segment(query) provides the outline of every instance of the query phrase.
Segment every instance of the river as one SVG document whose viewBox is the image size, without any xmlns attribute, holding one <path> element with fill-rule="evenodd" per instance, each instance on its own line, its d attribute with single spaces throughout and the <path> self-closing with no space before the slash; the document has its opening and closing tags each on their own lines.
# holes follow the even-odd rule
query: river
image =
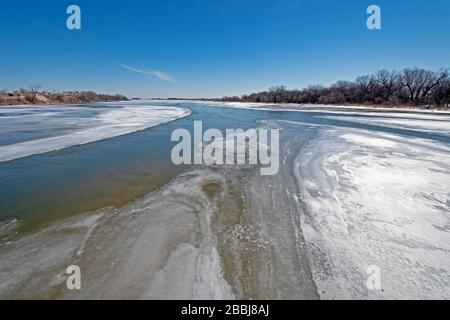
<svg viewBox="0 0 450 320">
<path fill-rule="evenodd" d="M 351 299 L 450 298 L 450 113 L 440 113 L 316 106 L 281 106 L 184 101 L 134 101 L 121 103 L 86 104 L 78 106 L 6 107 L 0 109 L 0 269 L 0 298 L 107 299 Z M 203 129 L 280 128 L 280 170 L 274 176 L 263 176 L 255 165 L 173 165 L 170 156 L 172 148 L 171 133 L 178 128 L 193 130 L 194 121 L 203 121 Z M 71 291 L 66 288 L 66 267 L 78 264 L 82 275 L 82 289 Z M 373 291 L 367 284 L 369 266 L 376 266 L 381 272 L 381 287 Z"/>
</svg>

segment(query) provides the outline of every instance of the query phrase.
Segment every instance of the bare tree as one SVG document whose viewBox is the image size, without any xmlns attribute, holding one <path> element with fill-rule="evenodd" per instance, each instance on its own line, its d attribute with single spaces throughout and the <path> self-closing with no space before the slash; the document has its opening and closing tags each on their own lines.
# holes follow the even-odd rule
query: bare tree
<svg viewBox="0 0 450 320">
<path fill-rule="evenodd" d="M 273 100 L 273 103 L 277 103 L 282 101 L 282 97 L 284 92 L 287 90 L 286 86 L 280 85 L 278 86 L 276 86 L 269 88 L 269 91 Z"/>
<path fill-rule="evenodd" d="M 432 94 L 432 98 L 434 105 L 439 106 L 446 108 L 449 108 L 450 100 L 450 79 L 448 78 L 442 81 L 433 89 Z"/>
<path fill-rule="evenodd" d="M 448 106 L 450 82 L 449 69 L 443 69 L 435 72 L 417 68 L 408 68 L 399 73 L 395 71 L 382 70 L 373 75 L 365 75 L 357 78 L 354 82 L 348 81 L 339 81 L 329 86 L 316 85 L 301 89 L 287 90 L 285 86 L 279 86 L 273 87 L 266 91 L 248 94 L 241 97 L 223 97 L 224 101 L 242 101 L 272 103 L 318 103 L 333 104 L 354 103 L 387 105 L 408 104 L 421 105 Z"/>
<path fill-rule="evenodd" d="M 374 95 L 373 92 L 376 81 L 373 76 L 369 75 L 359 76 L 355 81 L 356 83 L 356 92 L 357 102 L 359 103 L 363 103 L 371 101 Z"/>
<path fill-rule="evenodd" d="M 421 99 L 425 100 L 427 96 L 431 93 L 433 89 L 443 82 L 444 82 L 449 79 L 449 74 L 447 69 L 442 69 L 438 72 L 428 72 L 431 74 L 430 76 L 424 84 L 421 91 Z"/>
<path fill-rule="evenodd" d="M 403 86 L 407 88 L 411 102 L 417 105 L 425 101 L 427 96 L 431 91 L 434 88 L 442 81 L 448 78 L 448 74 L 447 70 L 441 70 L 440 72 L 436 72 L 428 71 L 423 69 L 415 68 L 409 68 L 403 70 L 401 82 Z"/>
<path fill-rule="evenodd" d="M 37 94 L 42 87 L 42 85 L 36 83 L 29 86 L 31 94 L 31 103 L 33 104 L 35 103 Z"/>
<path fill-rule="evenodd" d="M 381 86 L 382 90 L 383 100 L 388 101 L 397 90 L 401 87 L 400 76 L 395 70 L 389 71 L 384 69 L 379 71 L 376 74 L 376 79 L 377 83 Z"/>
</svg>

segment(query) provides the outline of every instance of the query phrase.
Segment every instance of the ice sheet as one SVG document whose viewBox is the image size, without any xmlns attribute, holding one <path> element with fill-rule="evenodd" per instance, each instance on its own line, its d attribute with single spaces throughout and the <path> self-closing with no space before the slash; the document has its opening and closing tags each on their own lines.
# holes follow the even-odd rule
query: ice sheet
<svg viewBox="0 0 450 320">
<path fill-rule="evenodd" d="M 256 110 L 277 111 L 303 112 L 308 113 L 312 112 L 325 113 L 331 113 L 352 115 L 365 114 L 389 114 L 387 115 L 397 114 L 401 116 L 405 115 L 406 116 L 410 115 L 414 116 L 416 113 L 428 116 L 440 115 L 449 117 L 450 111 L 407 108 L 383 107 L 357 106 L 335 105 L 305 104 L 301 104 L 283 103 L 279 104 L 267 103 L 239 102 L 198 101 L 195 101 L 196 104 L 219 107 Z M 185 101 L 189 103 L 193 101 Z"/>
<path fill-rule="evenodd" d="M 430 140 L 410 138 L 389 134 L 350 129 L 328 129 L 304 148 L 296 160 L 295 171 L 308 211 L 302 218 L 302 231 L 308 243 L 314 278 L 322 298 L 333 299 L 337 298 L 416 299 L 449 299 L 450 292 L 450 151 L 448 146 Z M 381 290 L 369 290 L 366 284 L 369 275 L 366 271 L 371 264 L 381 268 Z"/>
<path fill-rule="evenodd" d="M 181 176 L 165 187 L 145 197 L 118 210 L 108 208 L 57 222 L 39 231 L 6 244 L 0 248 L 0 298 L 80 298 L 97 299 L 101 298 L 146 299 L 233 299 L 233 292 L 223 276 L 221 259 L 216 248 L 217 244 L 210 222 L 213 209 L 202 188 L 205 181 L 224 178 L 207 170 L 199 172 L 195 171 Z M 82 290 L 68 291 L 65 284 L 67 276 L 65 272 L 67 267 L 74 264 L 80 266 L 82 278 Z"/>
<path fill-rule="evenodd" d="M 69 221 L 60 221 L 49 227 L 0 247 L 0 298 L 81 298 L 230 299 L 234 298 L 277 299 L 355 298 L 359 299 L 386 298 L 450 298 L 450 145 L 435 141 L 366 130 L 290 121 L 268 121 L 263 124 L 281 128 L 280 152 L 282 167 L 277 175 L 263 177 L 251 166 L 209 167 L 196 167 L 178 176 L 161 188 L 120 209 L 74 217 Z M 94 118 L 118 128 L 136 128 L 145 115 L 113 108 L 108 114 L 98 113 Z M 64 270 L 70 264 L 81 265 L 84 288 L 79 292 L 66 290 Z M 366 270 L 369 265 L 380 266 L 382 290 L 369 290 L 366 285 L 368 275 Z M 7 242 L 20 221 L 12 220 L 0 226 L 5 233 Z M 128 103 L 126 107 L 140 110 L 141 106 Z M 410 114 L 410 120 L 418 120 L 419 115 Z"/>
<path fill-rule="evenodd" d="M 75 107 L 69 106 L 65 109 L 61 107 L 51 113 L 48 113 L 48 109 L 52 110 L 52 108 L 42 108 L 42 113 L 36 113 L 34 109 L 26 108 L 12 109 L 4 113 L 3 117 L 26 117 L 28 122 L 30 117 L 45 117 L 49 114 L 54 115 L 49 122 L 47 118 L 47 123 L 60 123 L 61 126 L 66 125 L 70 125 L 74 127 L 71 133 L 65 132 L 61 134 L 55 129 L 55 135 L 48 137 L 29 140 L 0 146 L 0 162 L 3 162 L 38 154 L 59 150 L 78 145 L 85 144 L 135 132 L 159 125 L 160 124 L 172 121 L 190 114 L 190 110 L 176 107 L 166 106 L 134 105 L 126 105 L 121 107 L 111 108 L 107 108 L 89 109 L 90 112 L 96 112 L 90 117 L 85 118 L 74 116 L 70 117 L 70 123 L 65 117 L 61 117 L 59 113 L 71 111 L 76 111 Z M 21 116 L 15 115 L 20 109 L 27 114 Z M 28 130 L 39 124 L 32 124 L 31 127 L 24 127 L 23 130 Z M 79 107 L 78 111 L 86 111 L 83 107 Z M 17 126 L 21 125 L 25 126 L 26 122 L 22 123 L 18 122 Z M 30 114 L 30 110 L 34 111 Z"/>
<path fill-rule="evenodd" d="M 376 125 L 392 128 L 396 128 L 412 130 L 423 132 L 440 133 L 438 134 L 450 135 L 450 117 L 445 116 L 425 115 L 416 114 L 414 115 L 392 114 L 394 115 L 385 114 L 386 118 L 371 117 L 359 117 L 337 116 L 325 116 L 326 119 L 341 120 L 363 124 Z"/>
</svg>

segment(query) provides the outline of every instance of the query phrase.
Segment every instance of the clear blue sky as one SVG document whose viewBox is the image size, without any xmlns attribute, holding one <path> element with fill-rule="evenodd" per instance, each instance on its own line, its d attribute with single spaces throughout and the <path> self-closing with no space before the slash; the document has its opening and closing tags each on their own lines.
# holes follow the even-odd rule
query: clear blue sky
<svg viewBox="0 0 450 320">
<path fill-rule="evenodd" d="M 93 90 L 101 92 L 123 93 L 131 97 L 220 97 L 224 95 L 237 95 L 266 89 L 271 86 L 282 84 L 294 89 L 317 83 L 328 84 L 341 79 L 351 80 L 361 74 L 370 73 L 382 68 L 400 69 L 411 65 L 432 69 L 450 66 L 450 1 L 446 0 L 178 0 L 143 1 L 55 0 L 3 0 L 0 7 L 0 88 L 12 89 L 39 82 L 48 90 Z M 82 12 L 82 30 L 70 32 L 66 27 L 66 7 L 71 4 L 80 5 Z M 371 4 L 378 4 L 382 10 L 382 30 L 372 32 L 366 28 L 366 8 Z M 153 76 L 138 71 L 151 72 L 160 71 Z"/>
</svg>

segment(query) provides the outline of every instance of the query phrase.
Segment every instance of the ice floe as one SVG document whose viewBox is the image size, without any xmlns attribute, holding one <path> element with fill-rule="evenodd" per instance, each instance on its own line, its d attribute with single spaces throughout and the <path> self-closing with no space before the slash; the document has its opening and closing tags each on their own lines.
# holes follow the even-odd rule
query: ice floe
<svg viewBox="0 0 450 320">
<path fill-rule="evenodd" d="M 417 299 L 449 299 L 450 292 L 450 151 L 448 146 L 431 140 L 412 138 L 390 134 L 351 129 L 327 129 L 304 148 L 296 160 L 295 170 L 307 209 L 302 218 L 302 230 L 308 245 L 314 278 L 322 298 Z M 381 271 L 381 290 L 369 290 L 366 284 L 368 278 L 367 267 L 377 265 Z"/>
<path fill-rule="evenodd" d="M 55 107 L 42 107 L 42 111 L 43 115 L 33 109 L 27 108 L 12 109 L 0 116 L 0 121 L 5 117 L 26 117 L 28 122 L 30 117 L 34 118 L 39 117 L 38 121 L 45 121 L 42 118 L 50 114 L 53 125 L 60 123 L 61 126 L 72 125 L 71 130 L 62 132 L 56 130 L 53 136 L 35 139 L 31 138 L 29 140 L 0 146 L 0 162 L 3 162 L 38 154 L 59 150 L 78 145 L 85 144 L 135 132 L 146 129 L 184 117 L 190 114 L 190 110 L 171 106 L 133 105 L 126 104 L 118 107 L 99 107 L 90 109 L 82 106 L 78 107 L 68 106 L 59 106 L 55 111 Z M 27 122 L 21 123 L 19 121 L 16 125 L 16 130 L 28 130 Z M 89 111 L 94 113 L 91 117 L 81 117 L 76 114 L 81 111 Z M 74 112 L 68 123 L 67 116 L 59 118 L 59 115 L 65 112 Z M 23 115 L 15 115 L 20 111 L 27 112 Z M 22 124 L 23 128 L 19 128 Z"/>
</svg>

